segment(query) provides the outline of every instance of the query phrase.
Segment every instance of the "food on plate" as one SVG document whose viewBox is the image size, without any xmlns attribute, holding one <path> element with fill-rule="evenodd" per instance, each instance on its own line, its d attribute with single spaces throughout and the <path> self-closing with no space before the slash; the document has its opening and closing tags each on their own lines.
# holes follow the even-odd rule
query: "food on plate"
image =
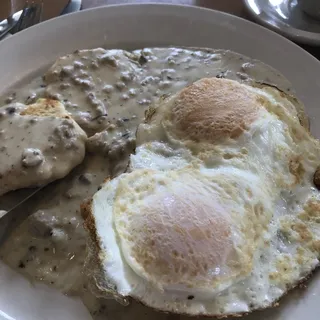
<svg viewBox="0 0 320 320">
<path fill-rule="evenodd" d="M 248 133 L 235 134 L 234 139 L 218 139 L 213 143 L 209 142 L 212 132 L 197 137 L 185 129 L 185 125 L 192 117 L 186 120 L 177 113 L 176 124 L 170 121 L 171 105 L 180 92 L 188 92 L 188 86 L 203 78 L 231 79 L 243 84 L 249 98 L 265 90 L 268 97 L 272 96 L 288 106 L 287 112 L 295 114 L 294 106 L 298 110 L 301 123 L 307 127 L 307 122 L 300 104 L 288 95 L 293 90 L 289 82 L 277 71 L 261 62 L 227 50 L 170 47 L 166 48 L 147 48 L 131 51 L 99 48 L 86 50 L 78 50 L 57 60 L 44 75 L 40 72 L 34 80 L 15 85 L 0 100 L 3 110 L 13 106 L 19 110 L 14 113 L 14 117 L 35 117 L 30 115 L 19 115 L 20 110 L 34 110 L 30 106 L 40 99 L 50 99 L 53 104 L 64 109 L 79 127 L 75 126 L 79 142 L 86 140 L 85 158 L 75 157 L 81 164 L 63 178 L 43 190 L 43 200 L 33 204 L 33 213 L 16 228 L 0 248 L 0 257 L 7 265 L 21 273 L 32 281 L 40 281 L 56 288 L 67 294 L 79 295 L 95 320 L 103 320 L 111 316 L 116 320 L 134 315 L 140 319 L 161 318 L 161 314 L 153 312 L 151 308 L 144 308 L 133 302 L 130 308 L 124 308 L 111 300 L 99 299 L 101 292 L 95 288 L 91 276 L 102 280 L 106 279 L 97 262 L 98 254 L 91 255 L 96 264 L 89 261 L 85 266 L 87 233 L 84 229 L 79 206 L 87 199 L 91 199 L 107 178 L 113 186 L 119 185 L 127 193 L 127 186 L 132 186 L 134 176 L 141 185 L 153 175 L 166 183 L 160 189 L 167 192 L 171 187 L 175 188 L 175 198 L 180 199 L 183 206 L 190 207 L 195 200 L 190 196 L 191 201 L 185 203 L 179 192 L 179 180 L 183 180 L 185 192 L 190 192 L 190 184 L 196 183 L 203 192 L 216 192 L 216 198 L 222 197 L 226 201 L 221 207 L 225 212 L 223 221 L 210 220 L 210 226 L 223 226 L 226 232 L 220 236 L 228 243 L 227 249 L 241 247 L 244 239 L 254 236 L 243 231 L 237 243 L 229 237 L 238 219 L 229 216 L 224 207 L 235 206 L 248 218 L 253 213 L 241 211 L 249 196 L 242 192 L 237 199 L 233 199 L 217 187 L 216 164 L 220 163 L 225 172 L 218 172 L 226 178 L 225 184 L 234 190 L 234 184 L 243 187 L 247 184 L 243 177 L 253 179 L 252 184 L 267 185 L 273 169 L 288 178 L 287 184 L 292 182 L 292 176 L 286 170 L 282 173 L 276 162 L 268 175 L 266 171 L 261 184 L 262 176 L 253 171 L 264 158 L 259 154 L 245 166 L 244 159 L 248 158 L 244 150 L 236 145 L 241 142 L 250 152 L 258 149 L 260 143 L 269 151 L 277 145 L 259 140 L 259 122 L 267 127 L 272 115 L 261 118 L 254 112 L 261 109 L 258 105 L 250 109 L 250 119 L 244 118 L 244 127 L 256 128 L 255 143 L 250 144 Z M 215 292 L 232 289 L 239 278 L 246 277 L 248 269 L 242 262 L 225 276 L 220 275 L 215 284 Z M 17 201 L 17 192 L 8 192 L 0 197 L 0 210 L 11 208 Z M 212 202 L 200 196 L 204 203 L 203 217 L 209 208 L 217 206 L 217 201 Z M 142 273 L 153 283 L 158 283 L 160 272 L 154 278 L 150 271 Z M 262 200 L 269 191 L 256 188 L 252 195 L 261 194 Z M 200 289 L 201 296 L 207 296 L 208 286 L 203 282 Z M 259 237 L 253 244 L 254 252 L 261 252 Z M 272 137 L 281 137 L 281 120 L 279 130 L 269 132 Z M 112 289 L 112 295 L 124 303 L 125 298 Z M 212 254 L 207 258 L 212 262 L 220 263 L 220 258 Z M 256 82 L 273 84 L 286 93 L 281 93 L 276 89 Z M 292 162 L 292 169 L 299 173 L 299 162 Z M 189 294 L 189 301 L 199 301 L 195 294 Z M 169 287 L 169 278 L 159 284 L 163 287 Z M 132 253 L 132 243 L 128 242 L 128 258 Z M 43 117 L 40 123 L 49 123 L 48 117 Z M 131 263 L 138 272 L 141 264 Z M 279 143 L 285 147 L 288 142 L 280 139 Z M 102 187 L 103 193 L 95 195 L 100 199 L 106 191 Z M 147 114 L 145 123 L 141 124 L 146 110 Z M 273 217 L 267 216 L 263 226 Z M 44 141 L 44 134 L 35 136 Z M 57 123 L 65 119 L 54 117 Z M 87 133 L 88 139 L 81 132 L 80 128 Z M 233 255 L 226 253 L 226 261 Z M 268 134 L 264 133 L 262 137 L 268 139 Z M 267 205 L 273 206 L 270 198 Z M 153 187 L 157 189 L 158 185 L 154 182 Z M 118 176 L 126 170 L 126 175 Z M 211 313 L 219 313 L 215 308 Z M 46 130 L 50 132 L 50 123 Z M 188 291 L 179 291 L 183 295 Z"/>
<path fill-rule="evenodd" d="M 35 104 L 27 105 L 16 103 L 0 108 L 1 137 L 0 148 L 0 195 L 16 189 L 40 186 L 64 177 L 76 166 L 82 162 L 85 154 L 85 145 L 87 137 L 85 133 L 71 117 L 66 111 L 62 103 L 54 100 L 44 99 L 39 99 Z"/>
<path fill-rule="evenodd" d="M 137 60 L 139 56 L 124 50 L 107 50 L 100 48 L 90 50 L 79 50 L 71 54 L 58 59 L 45 75 L 45 81 L 47 85 L 46 90 L 47 95 L 55 99 L 66 100 L 66 109 L 70 112 L 77 123 L 90 135 L 108 128 L 112 125 L 117 125 L 116 121 L 124 117 L 130 119 L 131 110 L 129 100 L 135 99 L 137 93 L 137 87 L 140 87 L 138 79 L 141 73 L 140 65 Z"/>
<path fill-rule="evenodd" d="M 90 250 L 91 268 L 95 270 L 92 278 L 100 292 L 124 302 L 130 297 L 158 310 L 191 315 L 223 316 L 240 314 L 274 305 L 282 295 L 302 281 L 319 265 L 320 247 L 320 195 L 313 182 L 320 155 L 320 142 L 311 136 L 303 107 L 298 100 L 274 87 L 253 82 L 244 84 L 232 80 L 204 77 L 176 93 L 162 98 L 146 112 L 146 119 L 137 129 L 137 148 L 131 159 L 128 171 L 104 183 L 101 189 L 83 207 L 85 225 L 91 237 Z"/>
</svg>

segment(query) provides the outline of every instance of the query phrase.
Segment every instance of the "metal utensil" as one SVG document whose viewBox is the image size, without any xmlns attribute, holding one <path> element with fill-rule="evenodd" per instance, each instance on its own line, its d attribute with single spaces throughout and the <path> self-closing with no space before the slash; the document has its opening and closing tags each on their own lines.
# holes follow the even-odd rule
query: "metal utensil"
<svg viewBox="0 0 320 320">
<path fill-rule="evenodd" d="M 6 19 L 0 22 L 0 40 L 6 36 L 16 25 L 22 14 L 23 10 L 20 10 Z"/>
<path fill-rule="evenodd" d="M 6 19 L 0 22 L 0 40 L 4 38 L 8 33 L 13 34 L 25 29 L 38 23 L 42 21 L 43 4 L 43 0 L 42 2 L 37 4 L 33 2 L 31 4 L 27 1 L 23 9 L 10 16 Z"/>
<path fill-rule="evenodd" d="M 28 194 L 20 201 L 16 204 L 10 209 L 5 212 L 7 213 L 3 213 L 1 216 L 0 214 L 0 219 L 6 214 L 8 214 L 15 210 L 21 206 L 30 198 L 40 191 L 40 190 L 44 188 L 44 186 L 34 189 L 32 189 L 28 190 Z"/>
<path fill-rule="evenodd" d="M 20 17 L 17 23 L 14 27 L 11 32 L 13 34 L 23 30 L 36 24 L 42 21 L 43 4 L 43 0 L 38 4 L 32 2 L 31 4 L 28 4 L 28 0 L 25 7 L 26 8 L 24 8 Z"/>
<path fill-rule="evenodd" d="M 8 211 L 0 211 L 0 246 L 21 223 L 38 210 L 41 210 L 41 206 L 45 203 L 50 202 L 51 199 L 61 194 L 65 193 L 68 189 L 68 184 L 65 183 L 65 179 L 69 179 L 66 177 L 63 179 L 59 179 L 39 188 L 29 189 L 20 189 L 7 194 L 1 197 L 0 204 L 0 210 L 4 209 Z M 79 168 L 69 175 L 70 182 L 73 179 L 74 175 L 79 175 Z M 12 201 L 9 201 L 11 205 L 5 204 L 11 198 Z M 7 199 L 3 199 L 4 196 Z"/>
<path fill-rule="evenodd" d="M 26 219 L 29 215 L 33 213 L 34 209 L 33 204 L 37 203 L 41 199 L 43 195 L 40 191 L 46 187 L 44 186 L 34 189 L 30 189 L 30 193 L 26 196 L 17 204 L 13 207 L 7 211 L 1 209 L 0 216 L 0 247 L 2 243 L 8 236 L 11 233 L 15 226 L 19 225 L 22 221 Z"/>
</svg>

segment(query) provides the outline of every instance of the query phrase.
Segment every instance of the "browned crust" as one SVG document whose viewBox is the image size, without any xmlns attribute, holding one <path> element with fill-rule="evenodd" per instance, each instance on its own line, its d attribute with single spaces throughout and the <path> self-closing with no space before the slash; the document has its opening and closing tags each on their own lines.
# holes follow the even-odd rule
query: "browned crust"
<svg viewBox="0 0 320 320">
<path fill-rule="evenodd" d="M 153 106 L 151 106 L 145 111 L 143 123 L 149 123 L 152 119 L 155 114 L 156 114 L 156 110 L 157 108 Z M 159 104 L 159 102 L 156 103 Z"/>
<path fill-rule="evenodd" d="M 106 182 L 110 181 L 110 178 L 105 178 L 103 181 L 103 183 L 108 183 Z"/>
<path fill-rule="evenodd" d="M 92 240 L 99 249 L 100 249 L 100 244 L 99 244 L 97 232 L 95 219 L 92 210 L 93 197 L 84 202 L 80 205 L 80 209 L 81 215 L 84 221 L 83 224 L 84 228 L 88 231 L 90 236 Z M 106 183 L 111 180 L 109 179 L 111 178 L 107 178 L 103 180 L 105 184 Z"/>
<path fill-rule="evenodd" d="M 83 227 L 88 231 L 90 235 L 92 240 L 99 249 L 100 249 L 100 245 L 98 239 L 97 233 L 95 220 L 94 216 L 92 212 L 92 204 L 93 200 L 92 198 L 81 204 L 80 209 L 82 217 L 84 220 Z"/>
<path fill-rule="evenodd" d="M 300 183 L 303 178 L 303 177 L 305 174 L 305 170 L 301 161 L 301 156 L 295 156 L 291 158 L 289 162 L 289 170 L 291 174 L 295 177 L 295 184 Z"/>
<path fill-rule="evenodd" d="M 253 85 L 256 82 L 257 86 L 262 85 L 269 86 L 278 90 L 286 96 L 290 101 L 294 103 L 294 105 L 296 108 L 298 116 L 300 123 L 303 127 L 309 131 L 310 131 L 310 121 L 305 111 L 303 103 L 297 98 L 293 95 L 286 92 L 278 87 L 276 84 L 259 81 L 250 80 L 245 82 Z M 259 60 L 253 59 L 235 52 L 231 51 L 232 50 L 217 49 L 202 47 L 180 47 L 182 48 L 192 50 L 200 50 L 209 53 L 223 53 L 221 54 L 228 52 L 238 55 L 243 58 L 250 59 L 250 60 L 258 62 L 260 64 L 264 65 L 275 72 L 279 73 L 279 71 Z M 281 74 L 283 78 L 287 79 L 286 78 Z"/>
<path fill-rule="evenodd" d="M 315 186 L 316 186 L 319 191 L 320 189 L 320 165 L 316 170 L 316 171 L 313 178 L 313 182 Z"/>
<path fill-rule="evenodd" d="M 97 232 L 95 218 L 92 211 L 93 198 L 90 199 L 81 204 L 80 208 L 81 214 L 84 220 L 83 225 L 88 234 L 87 249 L 87 256 L 83 270 L 91 281 L 89 282 L 91 289 L 92 293 L 99 297 L 103 297 L 106 298 L 108 289 L 98 284 L 103 281 L 98 280 L 103 277 L 102 260 L 105 254 L 101 247 L 99 236 Z M 120 296 L 113 293 L 112 297 L 119 302 L 125 303 L 125 298 Z M 104 181 L 107 182 L 112 179 L 108 178 Z M 115 290 L 109 289 L 109 290 L 113 292 Z M 109 291 L 109 299 L 111 295 Z"/>
<path fill-rule="evenodd" d="M 85 224 L 91 215 L 92 216 L 91 206 L 93 201 L 93 199 L 91 198 L 88 200 L 87 200 L 80 205 L 80 208 L 82 219 L 83 217 Z"/>
<path fill-rule="evenodd" d="M 47 117 L 51 116 L 70 119 L 71 118 L 69 114 L 65 109 L 63 105 L 60 101 L 51 99 L 43 98 L 39 99 L 38 99 L 36 103 L 30 105 L 24 110 L 19 114 L 24 115 L 29 115 L 43 117 Z"/>
<path fill-rule="evenodd" d="M 93 198 L 90 198 L 84 202 L 80 205 L 80 209 L 81 215 L 84 221 L 83 224 L 85 230 L 87 230 L 92 241 L 98 249 L 98 251 L 101 249 L 99 239 L 96 228 L 96 224 L 92 209 Z M 104 178 L 104 183 L 106 183 L 111 180 L 110 178 L 106 178 L 105 180 Z"/>
<path fill-rule="evenodd" d="M 292 102 L 296 109 L 298 117 L 300 123 L 306 130 L 310 131 L 310 123 L 309 118 L 306 114 L 303 103 L 297 98 L 294 96 L 280 89 L 280 88 L 273 84 L 262 82 L 251 81 L 249 84 L 255 87 L 262 88 L 265 86 L 278 90 L 282 96 L 286 97 L 290 102 Z M 299 109 L 298 105 L 299 106 L 301 107 Z"/>
<path fill-rule="evenodd" d="M 227 79 L 218 79 L 214 77 L 203 78 L 184 88 L 179 92 L 175 100 L 171 109 L 171 120 L 176 129 L 176 134 L 180 131 L 179 135 L 181 134 L 191 140 L 196 141 L 209 141 L 213 143 L 217 143 L 227 138 L 235 139 L 243 133 L 257 117 L 258 113 L 257 99 L 255 94 L 248 90 L 239 82 Z"/>
<path fill-rule="evenodd" d="M 295 290 L 301 289 L 302 290 L 307 288 L 307 282 L 309 282 L 315 272 L 316 273 L 319 269 L 320 271 L 320 264 L 315 268 L 306 276 L 297 283 L 289 288 L 287 290 L 280 298 L 275 301 L 270 305 L 264 308 L 260 308 L 254 309 L 248 312 L 236 313 L 232 313 L 224 315 L 206 315 L 202 314 L 198 315 L 191 315 L 184 313 L 178 313 L 165 311 L 156 309 L 152 307 L 150 307 L 137 299 L 130 297 L 134 300 L 146 307 L 148 307 L 158 312 L 160 312 L 168 314 L 175 314 L 192 318 L 205 318 L 218 319 L 235 318 L 239 318 L 253 313 L 254 312 L 260 312 L 274 308 L 279 307 L 280 305 L 280 301 L 286 296 L 291 293 Z"/>
</svg>

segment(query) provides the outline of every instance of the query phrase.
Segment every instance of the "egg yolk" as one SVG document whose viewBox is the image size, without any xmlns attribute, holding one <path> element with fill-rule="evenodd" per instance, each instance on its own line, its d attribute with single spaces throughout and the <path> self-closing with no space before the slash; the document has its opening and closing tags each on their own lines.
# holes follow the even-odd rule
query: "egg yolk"
<svg viewBox="0 0 320 320">
<path fill-rule="evenodd" d="M 153 193 L 142 200 L 135 201 L 139 206 L 130 210 L 130 205 L 120 214 L 116 214 L 116 228 L 120 236 L 122 253 L 128 264 L 137 274 L 159 289 L 180 292 L 198 293 L 209 296 L 227 287 L 237 278 L 248 271 L 242 261 L 240 245 L 236 250 L 235 238 L 237 231 L 229 211 L 219 199 L 219 194 L 198 183 L 198 185 L 181 185 L 168 188 L 161 192 Z M 202 188 L 201 192 L 197 193 L 192 188 Z"/>
</svg>

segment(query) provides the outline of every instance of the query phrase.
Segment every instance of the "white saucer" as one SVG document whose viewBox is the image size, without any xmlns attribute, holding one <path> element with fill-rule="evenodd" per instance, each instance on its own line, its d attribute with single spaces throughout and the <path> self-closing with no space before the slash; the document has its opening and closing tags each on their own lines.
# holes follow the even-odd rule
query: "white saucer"
<svg viewBox="0 0 320 320">
<path fill-rule="evenodd" d="M 66 14 L 79 11 L 81 8 L 82 0 L 70 0 L 68 4 L 64 9 L 62 13 L 63 14 L 61 15 Z"/>
<path fill-rule="evenodd" d="M 256 21 L 269 28 L 289 38 L 294 41 L 311 45 L 320 45 L 320 20 L 316 20 L 303 12 L 300 7 L 297 0 L 244 0 L 245 3 L 250 13 Z"/>
</svg>

